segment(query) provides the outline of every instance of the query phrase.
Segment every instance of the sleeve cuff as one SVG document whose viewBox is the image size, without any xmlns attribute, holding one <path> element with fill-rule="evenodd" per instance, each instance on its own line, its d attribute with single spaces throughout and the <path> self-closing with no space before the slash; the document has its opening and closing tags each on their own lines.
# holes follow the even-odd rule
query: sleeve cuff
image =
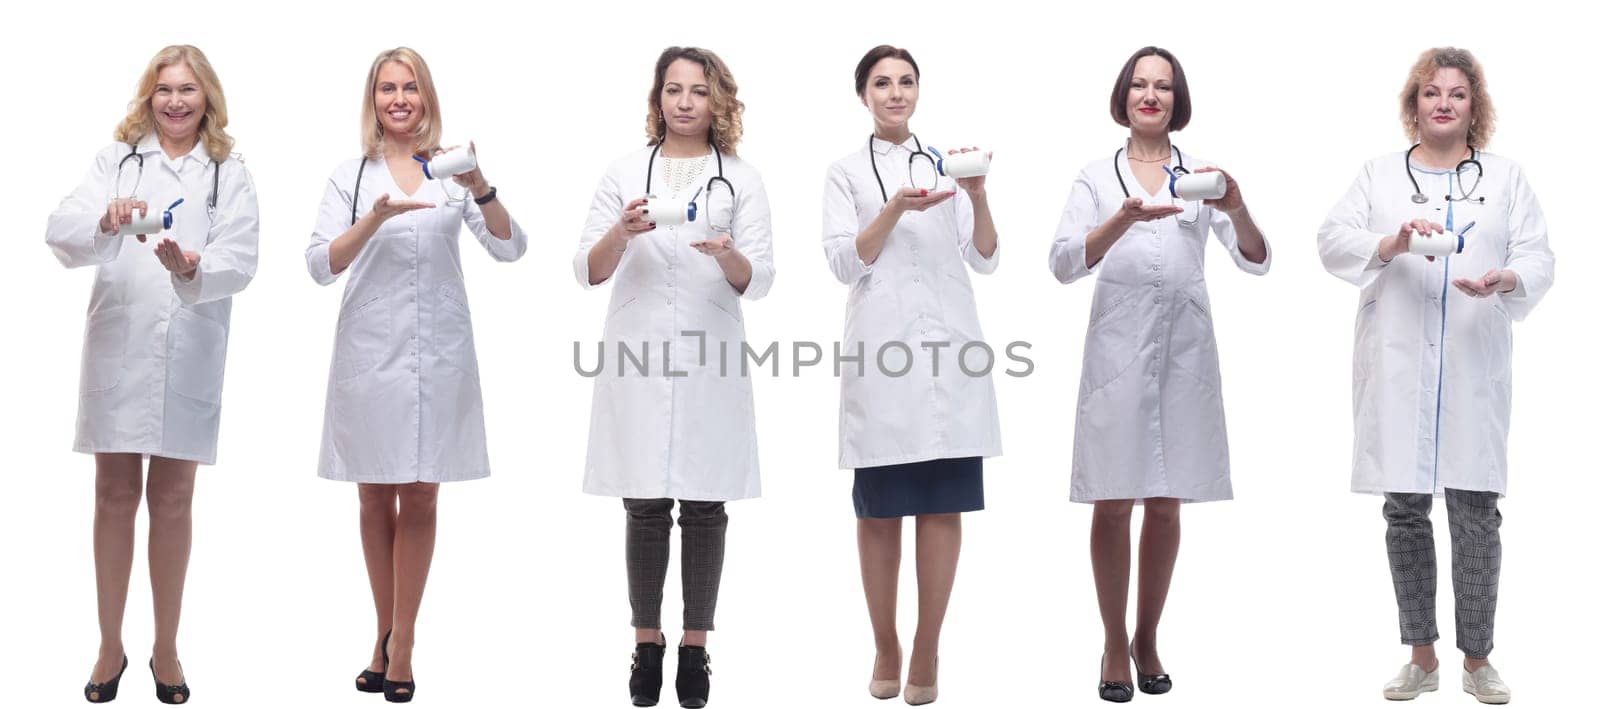
<svg viewBox="0 0 1600 709">
<path fill-rule="evenodd" d="M 202 281 L 204 277 L 202 270 L 197 269 L 193 278 L 188 280 L 183 279 L 177 273 L 170 273 L 169 276 L 175 291 L 181 301 L 186 304 L 192 305 L 200 302 L 203 290 Z"/>
</svg>

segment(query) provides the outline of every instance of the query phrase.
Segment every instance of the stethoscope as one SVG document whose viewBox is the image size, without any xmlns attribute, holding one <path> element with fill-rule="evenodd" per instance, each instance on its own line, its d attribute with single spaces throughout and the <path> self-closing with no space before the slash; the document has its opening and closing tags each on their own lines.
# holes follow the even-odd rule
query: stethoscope
<svg viewBox="0 0 1600 709">
<path fill-rule="evenodd" d="M 921 146 L 920 141 L 913 133 L 911 137 L 917 149 L 908 156 L 908 174 L 912 187 L 916 187 L 915 170 L 916 160 L 920 157 L 926 160 L 930 170 L 935 177 L 935 184 L 937 184 L 938 168 L 938 161 Z M 888 202 L 887 192 L 876 164 L 875 153 L 872 142 L 875 136 L 869 134 L 868 145 L 868 152 L 873 172 L 885 204 Z"/>
<path fill-rule="evenodd" d="M 1484 170 L 1483 165 L 1479 162 L 1477 149 L 1468 147 L 1471 151 L 1469 158 L 1459 162 L 1455 168 L 1455 179 L 1445 197 L 1446 203 L 1459 201 L 1464 202 L 1475 201 L 1481 205 L 1486 201 L 1484 196 L 1473 197 L 1474 193 L 1480 185 Z M 1411 201 L 1419 205 L 1425 204 L 1430 200 L 1422 191 L 1415 177 L 1410 159 L 1412 153 L 1420 147 L 1420 142 L 1410 148 L 1405 154 L 1405 164 L 1407 175 L 1414 189 Z M 1465 182 L 1461 179 L 1463 171 L 1468 168 L 1476 168 L 1475 177 L 1471 189 L 1467 189 Z M 1463 191 L 1463 198 L 1454 198 L 1454 184 L 1461 184 Z"/>
<path fill-rule="evenodd" d="M 372 158 L 363 157 L 359 165 L 351 200 L 351 226 L 357 222 L 357 209 L 359 202 L 359 193 L 365 166 Z M 452 196 L 441 180 L 440 189 L 444 192 L 447 204 L 456 205 L 464 204 L 466 199 L 465 193 L 459 198 Z M 426 160 L 414 155 L 413 159 L 426 164 Z"/>
<path fill-rule="evenodd" d="M 1189 170 L 1185 167 L 1180 149 L 1175 145 L 1170 145 L 1172 154 L 1176 159 L 1177 167 L 1163 167 L 1174 179 L 1190 174 Z M 1120 171 L 1120 163 L 1123 154 L 1126 150 L 1126 145 L 1117 150 L 1113 160 L 1113 168 L 1120 187 L 1126 200 L 1132 196 Z M 1197 223 L 1199 219 L 1199 210 L 1197 208 L 1194 218 L 1186 220 L 1181 217 L 1177 219 L 1182 226 L 1191 226 Z"/>
<path fill-rule="evenodd" d="M 714 142 L 708 143 L 716 159 L 717 167 L 717 175 L 710 178 L 702 189 L 706 194 L 708 221 L 712 212 L 711 207 L 711 197 L 717 184 L 723 185 L 729 193 L 730 206 L 734 204 L 735 191 L 730 181 L 725 178 L 721 153 Z M 653 196 L 652 187 L 654 161 L 662 146 L 661 142 L 657 143 L 652 150 L 647 163 L 647 168 L 645 192 L 646 196 Z M 697 190 L 694 196 L 690 198 L 689 203 L 692 214 L 697 208 L 695 201 L 702 190 Z M 724 225 L 721 233 L 728 233 L 731 237 L 731 225 Z M 708 228 L 717 232 L 717 225 L 708 223 Z M 731 219 L 732 210 L 728 212 Z"/>
<path fill-rule="evenodd" d="M 112 199 L 122 199 L 120 187 L 124 167 L 129 160 L 135 160 L 137 170 L 134 184 L 128 195 L 129 199 L 135 198 L 142 183 L 142 175 L 144 167 L 144 156 L 138 152 L 138 147 L 130 144 L 130 153 L 120 160 L 118 164 L 116 179 L 114 183 Z M 207 216 L 214 219 L 218 198 L 220 174 L 220 167 L 213 158 L 211 164 L 213 171 L 213 183 L 207 204 Z"/>
</svg>

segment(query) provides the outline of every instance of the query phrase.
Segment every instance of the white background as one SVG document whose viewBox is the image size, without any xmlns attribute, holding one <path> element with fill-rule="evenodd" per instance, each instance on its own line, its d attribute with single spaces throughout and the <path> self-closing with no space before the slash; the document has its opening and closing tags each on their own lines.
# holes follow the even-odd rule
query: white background
<svg viewBox="0 0 1600 709">
<path fill-rule="evenodd" d="M 974 280 L 989 341 L 1030 340 L 1037 371 L 1026 380 L 997 376 L 1006 456 L 987 461 L 987 511 L 966 516 L 964 556 L 941 647 L 941 707 L 1093 706 L 1101 634 L 1087 555 L 1090 507 L 1067 503 L 1073 404 L 1092 284 L 1058 285 L 1044 263 L 1071 180 L 1083 164 L 1112 154 L 1124 134 L 1107 116 L 1108 89 L 1127 55 L 1147 43 L 1172 48 L 1188 70 L 1195 118 L 1174 142 L 1231 170 L 1276 253 L 1270 275 L 1249 278 L 1213 247 L 1209 275 L 1224 368 L 1236 501 L 1186 507 L 1184 544 L 1162 633 L 1162 655 L 1177 684 L 1171 696 L 1136 700 L 1171 707 L 1380 706 L 1379 686 L 1402 664 L 1378 498 L 1349 494 L 1350 337 L 1357 290 L 1323 272 L 1315 252 L 1315 229 L 1369 156 L 1405 148 L 1396 96 L 1418 51 L 1437 44 L 1470 47 L 1484 64 L 1501 121 L 1490 149 L 1522 162 L 1541 199 L 1560 269 L 1556 289 L 1516 332 L 1516 388 L 1495 660 L 1523 706 L 1572 705 L 1594 640 L 1592 427 L 1594 299 L 1581 273 L 1592 260 L 1594 79 L 1586 21 L 1538 3 L 1388 3 L 1336 11 L 1320 4 L 1120 3 L 1074 8 L 996 3 L 577 3 L 535 10 L 486 4 L 166 4 L 34 4 L 32 18 L 6 21 L 8 250 L 0 262 L 0 292 L 7 309 L 0 430 L 10 462 L 0 508 L 0 705 L 76 706 L 97 646 L 91 553 L 92 459 L 71 452 L 83 314 L 93 273 L 62 270 L 41 242 L 46 217 L 107 142 L 149 57 L 165 43 L 196 43 L 208 53 L 228 92 L 231 126 L 261 196 L 261 264 L 255 283 L 235 300 L 219 464 L 202 470 L 180 651 L 197 704 L 205 706 L 370 706 L 382 700 L 350 689 L 374 639 L 352 485 L 318 480 L 315 469 L 339 288 L 315 286 L 302 258 L 326 177 L 336 164 L 357 154 L 362 79 L 374 53 L 403 42 L 426 56 L 441 92 L 447 142 L 478 141 L 485 172 L 532 239 L 527 258 L 506 266 L 465 245 L 494 477 L 442 490 L 438 550 L 419 625 L 417 702 L 433 705 L 623 707 L 631 638 L 623 568 L 621 503 L 579 493 L 591 386 L 572 369 L 572 342 L 598 338 L 607 293 L 579 291 L 569 265 L 593 188 L 608 161 L 643 144 L 644 103 L 656 54 L 669 43 L 708 46 L 730 63 L 748 107 L 741 153 L 761 171 L 772 199 L 778 280 L 769 298 L 745 305 L 750 341 L 835 340 L 841 333 L 845 289 L 829 275 L 819 245 L 820 188 L 826 165 L 861 146 L 872 126 L 851 85 L 854 62 L 881 41 L 911 48 L 924 71 L 915 129 L 928 144 L 981 144 L 997 156 L 989 191 L 1004 251 L 997 274 Z M 734 504 L 717 623 L 713 707 L 877 706 L 864 691 L 874 654 L 859 582 L 847 472 L 836 470 L 837 381 L 822 367 L 755 384 L 765 498 Z M 152 629 L 141 535 L 125 634 L 131 662 L 119 702 L 153 705 L 145 662 Z M 1457 663 L 1448 583 L 1440 587 L 1441 656 L 1447 669 Z M 909 529 L 901 608 L 903 642 L 909 652 L 915 608 Z M 1430 704 L 1470 705 L 1451 669 Z M 664 617 L 679 618 L 675 565 Z"/>
</svg>

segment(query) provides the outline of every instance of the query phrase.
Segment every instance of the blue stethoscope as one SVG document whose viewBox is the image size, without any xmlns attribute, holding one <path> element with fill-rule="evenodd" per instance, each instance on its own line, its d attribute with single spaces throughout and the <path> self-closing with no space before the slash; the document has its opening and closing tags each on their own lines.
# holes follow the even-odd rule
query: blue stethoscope
<svg viewBox="0 0 1600 709">
<path fill-rule="evenodd" d="M 144 165 L 143 155 L 139 153 L 136 145 L 130 144 L 130 152 L 119 161 L 112 196 L 113 200 L 122 198 L 120 188 L 124 167 L 131 160 L 135 161 L 137 168 L 135 182 L 127 197 L 131 199 L 136 197 L 141 184 Z M 216 210 L 219 189 L 220 167 L 214 159 L 210 161 L 213 173 L 213 182 L 207 205 L 207 216 L 214 219 Z M 165 220 L 170 226 L 170 211 L 185 200 L 180 198 L 164 210 Z"/>
</svg>

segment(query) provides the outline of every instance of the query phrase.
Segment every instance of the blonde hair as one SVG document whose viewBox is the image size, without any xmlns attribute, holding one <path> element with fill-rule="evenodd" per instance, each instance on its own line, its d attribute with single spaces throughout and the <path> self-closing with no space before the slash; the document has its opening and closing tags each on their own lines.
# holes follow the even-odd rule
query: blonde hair
<svg viewBox="0 0 1600 709">
<path fill-rule="evenodd" d="M 199 81 L 205 100 L 205 110 L 201 118 L 198 134 L 208 156 L 216 163 L 223 163 L 233 151 L 234 139 L 225 132 L 228 121 L 225 98 L 219 79 L 203 52 L 192 45 L 172 45 L 161 49 L 150 61 L 139 82 L 135 98 L 129 102 L 127 114 L 114 130 L 114 140 L 134 145 L 157 130 L 152 107 L 152 100 L 160 72 L 167 67 L 181 64 L 189 67 Z"/>
<path fill-rule="evenodd" d="M 397 63 L 411 71 L 415 79 L 423 110 L 414 135 L 416 154 L 427 157 L 439 148 L 442 134 L 442 121 L 437 93 L 427 64 L 415 50 L 404 46 L 380 52 L 372 63 L 366 81 L 361 114 L 363 154 L 369 158 L 379 157 L 384 136 L 382 126 L 377 114 L 375 95 L 380 68 L 387 63 Z"/>
<path fill-rule="evenodd" d="M 1442 47 L 1425 50 L 1412 67 L 1404 88 L 1400 94 L 1402 126 L 1411 142 L 1415 143 L 1420 141 L 1419 117 L 1417 113 L 1416 102 L 1422 86 L 1430 81 L 1439 70 L 1447 68 L 1459 69 L 1467 78 L 1470 91 L 1472 121 L 1468 128 L 1467 141 L 1469 146 L 1480 149 L 1485 148 L 1495 131 L 1496 113 L 1488 91 L 1482 67 L 1469 50 L 1450 47 Z"/>
<path fill-rule="evenodd" d="M 656 64 L 653 86 L 647 99 L 647 113 L 646 128 L 648 145 L 658 145 L 664 141 L 668 129 L 660 103 L 667 69 L 675 60 L 684 59 L 700 64 L 706 74 L 712 117 L 710 139 L 722 153 L 734 155 L 742 136 L 742 113 L 745 105 L 736 96 L 738 87 L 731 73 L 721 59 L 711 51 L 695 47 L 669 47 L 662 52 Z"/>
</svg>

